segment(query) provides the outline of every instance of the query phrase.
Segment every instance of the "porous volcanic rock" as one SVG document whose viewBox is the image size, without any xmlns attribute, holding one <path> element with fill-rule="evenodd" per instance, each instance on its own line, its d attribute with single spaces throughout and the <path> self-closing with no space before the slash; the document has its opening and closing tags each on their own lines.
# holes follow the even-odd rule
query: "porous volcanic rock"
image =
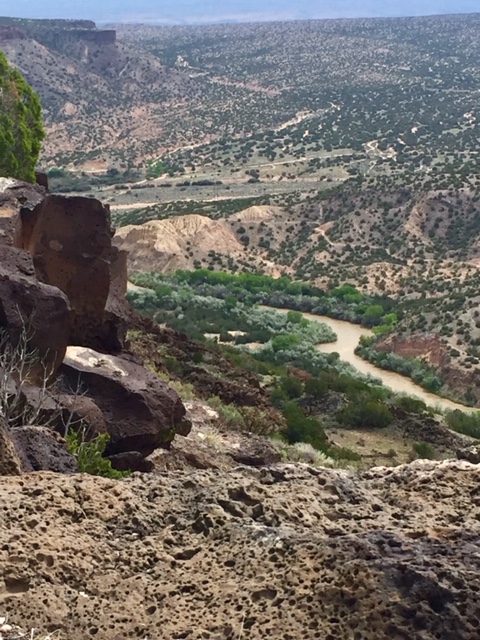
<svg viewBox="0 0 480 640">
<path fill-rule="evenodd" d="M 175 390 L 161 380 L 155 375 L 139 365 L 121 358 L 105 354 L 100 354 L 90 349 L 79 347 L 69 347 L 61 371 L 63 375 L 74 387 L 80 383 L 83 392 L 95 402 L 102 412 L 111 438 L 106 451 L 106 456 L 136 450 L 146 457 L 160 446 L 168 446 L 175 434 L 188 435 L 191 425 L 185 418 L 185 408 Z"/>
<path fill-rule="evenodd" d="M 6 477 L 0 484 L 0 616 L 7 616 L 12 625 L 56 631 L 59 639 L 78 640 L 94 637 L 100 640 L 149 639 L 277 640 L 478 640 L 480 569 L 480 467 L 461 461 L 421 461 L 395 468 L 377 468 L 357 476 L 343 471 L 279 464 L 268 469 L 202 470 L 133 477 L 119 482 L 85 475 L 60 476 L 46 472 L 20 477 Z"/>
<path fill-rule="evenodd" d="M 26 426 L 22 427 L 16 427 L 11 430 L 12 437 L 17 444 L 19 449 L 24 453 L 33 471 L 45 470 L 60 473 L 69 473 L 76 472 L 78 468 L 75 458 L 68 452 L 65 440 L 57 433 L 48 428 L 37 426 Z"/>
<path fill-rule="evenodd" d="M 0 420 L 0 476 L 11 475 L 20 475 L 26 472 L 33 471 L 26 457 L 12 436 L 9 428 L 2 417 Z"/>
</svg>

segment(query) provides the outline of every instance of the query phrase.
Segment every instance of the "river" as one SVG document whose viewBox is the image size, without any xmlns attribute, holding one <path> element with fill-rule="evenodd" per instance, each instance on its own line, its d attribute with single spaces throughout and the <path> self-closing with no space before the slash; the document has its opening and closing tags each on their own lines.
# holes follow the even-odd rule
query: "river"
<svg viewBox="0 0 480 640">
<path fill-rule="evenodd" d="M 456 409 L 468 412 L 479 411 L 478 408 L 467 407 L 436 395 L 427 391 L 408 378 L 397 373 L 381 369 L 356 355 L 355 351 L 361 337 L 373 335 L 371 331 L 359 325 L 352 323 L 310 313 L 302 313 L 306 319 L 324 323 L 331 327 L 337 336 L 337 341 L 330 343 L 316 345 L 318 349 L 324 353 L 338 353 L 341 359 L 349 363 L 362 373 L 367 374 L 382 380 L 383 384 L 395 392 L 414 396 L 424 401 L 427 405 L 438 408 L 444 411 Z M 266 308 L 281 312 L 287 313 L 289 309 L 280 309 L 264 306 Z"/>
</svg>

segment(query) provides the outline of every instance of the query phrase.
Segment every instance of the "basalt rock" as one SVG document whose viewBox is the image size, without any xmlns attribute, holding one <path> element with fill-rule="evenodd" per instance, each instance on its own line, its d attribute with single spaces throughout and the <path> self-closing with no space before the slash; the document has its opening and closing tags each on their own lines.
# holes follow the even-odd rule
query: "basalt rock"
<svg viewBox="0 0 480 640">
<path fill-rule="evenodd" d="M 417 414 L 409 413 L 398 407 L 391 407 L 391 411 L 396 419 L 396 428 L 401 431 L 407 439 L 419 442 L 425 442 L 430 444 L 440 451 L 454 451 L 465 443 L 465 437 L 452 431 L 447 428 L 438 420 L 427 414 Z"/>
<path fill-rule="evenodd" d="M 130 451 L 128 452 L 120 453 L 109 457 L 109 459 L 113 468 L 119 471 L 136 471 L 144 473 L 149 473 L 153 471 L 156 465 L 151 460 L 144 458 L 140 452 L 136 451 Z"/>
<path fill-rule="evenodd" d="M 37 375 L 41 376 L 54 374 L 62 362 L 68 342 L 72 320 L 72 316 L 67 297 L 58 288 L 39 282 L 36 276 L 31 257 L 27 252 L 0 244 L 0 326 L 6 330 L 11 341 L 15 344 L 21 342 L 23 336 L 27 336 L 30 346 L 38 350 L 39 362 Z"/>
<path fill-rule="evenodd" d="M 457 459 L 465 460 L 473 464 L 480 464 L 480 446 L 474 445 L 470 445 L 472 446 L 466 447 L 466 446 L 457 450 Z"/>
<path fill-rule="evenodd" d="M 13 245 L 17 232 L 19 221 L 19 209 L 23 206 L 34 207 L 43 201 L 46 193 L 44 187 L 23 182 L 13 179 L 0 177 L 0 244 Z"/>
<path fill-rule="evenodd" d="M 77 463 L 74 457 L 68 452 L 65 440 L 58 434 L 48 428 L 37 426 L 26 426 L 11 429 L 11 434 L 18 447 L 25 455 L 32 470 L 37 471 L 41 470 L 62 473 L 72 473 L 78 470 Z"/>
<path fill-rule="evenodd" d="M 156 376 L 137 364 L 118 357 L 98 353 L 90 349 L 79 347 L 69 347 L 61 371 L 66 380 L 75 386 L 80 381 L 83 392 L 95 402 L 102 412 L 111 438 L 106 451 L 107 456 L 136 450 L 146 457 L 158 447 L 168 447 L 175 434 L 188 435 L 191 425 L 185 418 L 185 408 L 176 392 Z"/>
<path fill-rule="evenodd" d="M 84 395 L 79 381 L 72 380 L 68 385 L 60 378 L 54 388 L 48 389 L 28 384 L 23 384 L 20 390 L 21 405 L 26 416 L 35 416 L 35 420 L 40 424 L 47 425 L 63 437 L 68 429 L 73 428 L 77 430 L 81 428 L 86 438 L 91 439 L 101 434 L 107 433 L 107 426 L 102 412 L 92 399 Z"/>
<path fill-rule="evenodd" d="M 126 255 L 112 245 L 113 232 L 111 226 L 110 211 L 97 200 L 90 198 L 60 196 L 47 194 L 48 181 L 43 180 L 43 186 L 33 185 L 10 179 L 0 178 L 0 243 L 23 250 L 32 256 L 37 278 L 40 282 L 57 287 L 67 296 L 73 313 L 68 343 L 92 347 L 104 351 L 119 351 L 123 348 L 131 312 L 125 297 L 127 282 Z"/>
<path fill-rule="evenodd" d="M 97 200 L 79 197 L 70 198 L 56 195 L 47 195 L 36 205 L 27 204 L 21 207 L 14 244 L 32 254 L 37 276 L 41 281 L 59 288 L 68 298 L 73 311 L 73 322 L 70 338 L 70 343 L 108 351 L 121 349 L 126 336 L 126 324 L 124 318 L 128 308 L 122 288 L 126 289 L 126 271 L 121 268 L 123 257 L 118 256 L 118 250 L 112 246 L 113 232 L 111 228 L 110 211 Z M 125 283 L 119 282 L 122 277 Z"/>
</svg>

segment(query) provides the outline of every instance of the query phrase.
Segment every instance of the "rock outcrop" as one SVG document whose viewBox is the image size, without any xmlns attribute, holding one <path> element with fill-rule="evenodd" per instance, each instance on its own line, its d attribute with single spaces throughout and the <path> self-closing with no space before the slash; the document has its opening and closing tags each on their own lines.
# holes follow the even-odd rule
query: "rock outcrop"
<svg viewBox="0 0 480 640">
<path fill-rule="evenodd" d="M 48 425 L 63 435 L 67 422 L 72 425 L 87 424 L 88 438 L 107 431 L 111 437 L 106 453 L 117 467 L 123 469 L 130 464 L 134 470 L 150 470 L 153 465 L 143 459 L 160 446 L 168 446 L 176 434 L 187 434 L 191 425 L 185 418 L 185 409 L 176 392 L 122 351 L 132 313 L 125 298 L 127 283 L 127 256 L 112 245 L 112 231 L 109 210 L 95 199 L 49 195 L 43 187 L 0 178 L 0 326 L 11 343 L 34 349 L 39 354 L 27 378 L 17 380 L 20 374 L 12 370 L 21 407 L 31 414 L 32 406 L 40 424 Z M 20 443 L 31 468 L 64 471 L 74 471 L 63 442 L 30 426 L 22 435 Z M 32 421 L 22 421 L 22 413 L 8 427 L 30 425 Z M 55 389 L 43 389 L 46 379 L 56 385 Z M 9 468 L 21 469 L 19 465 L 8 462 Z M 56 376 L 64 359 L 61 377 Z M 5 452 L 10 451 L 5 438 Z"/>
<path fill-rule="evenodd" d="M 66 449 L 65 441 L 60 435 L 48 428 L 36 426 L 27 426 L 25 427 L 16 427 L 11 430 L 12 437 L 20 451 L 24 452 L 31 470 L 34 471 L 51 471 L 59 473 L 72 473 L 78 470 L 77 464 L 75 459 Z"/>
<path fill-rule="evenodd" d="M 28 462 L 25 454 L 18 445 L 3 418 L 0 418 L 0 476 L 19 475 L 31 471 L 32 469 Z"/>
<path fill-rule="evenodd" d="M 456 366 L 448 352 L 448 347 L 442 341 L 439 335 L 434 333 L 414 334 L 410 336 L 389 335 L 376 343 L 374 347 L 377 351 L 391 352 L 405 358 L 420 358 L 438 370 L 443 381 L 454 393 L 463 398 L 468 391 L 476 406 L 480 406 L 480 385 L 477 373 L 474 369 L 469 370 Z"/>
<path fill-rule="evenodd" d="M 121 293 L 122 285 L 119 280 L 124 277 L 123 286 L 126 290 L 126 269 L 122 270 L 122 266 L 126 261 L 112 245 L 112 230 L 109 210 L 97 200 L 79 197 L 69 198 L 53 195 L 46 195 L 41 202 L 33 206 L 24 204 L 20 209 L 14 244 L 18 247 L 27 251 L 32 255 L 37 275 L 40 281 L 57 287 L 67 295 L 73 311 L 73 323 L 69 344 L 77 344 L 108 351 L 122 349 L 127 329 L 124 316 L 128 314 L 123 291 L 123 305 L 116 294 Z"/>
<path fill-rule="evenodd" d="M 480 446 L 476 445 L 469 446 L 465 446 L 457 450 L 457 459 L 465 460 L 474 464 L 480 464 Z"/>
<path fill-rule="evenodd" d="M 182 268 L 193 268 L 194 263 L 207 255 L 212 250 L 228 255 L 234 258 L 239 258 L 244 255 L 244 247 L 228 223 L 224 220 L 213 220 L 205 216 L 196 215 L 177 216 L 163 220 L 153 220 L 140 225 L 131 225 L 119 228 L 113 243 L 118 247 L 128 251 L 130 272 L 154 269 L 161 271 L 169 271 Z"/>
<path fill-rule="evenodd" d="M 422 461 L 392 469 L 380 468 L 358 475 L 340 471 L 292 465 L 275 465 L 268 469 L 201 470 L 135 477 L 118 482 L 83 475 L 59 476 L 49 473 L 5 478 L 0 485 L 0 616 L 7 616 L 10 624 L 56 632 L 58 640 L 123 640 L 127 638 L 209 640 L 291 640 L 301 638 L 308 640 L 478 640 L 480 575 L 480 516 L 478 494 L 480 467 L 462 461 L 432 462 Z"/>
</svg>

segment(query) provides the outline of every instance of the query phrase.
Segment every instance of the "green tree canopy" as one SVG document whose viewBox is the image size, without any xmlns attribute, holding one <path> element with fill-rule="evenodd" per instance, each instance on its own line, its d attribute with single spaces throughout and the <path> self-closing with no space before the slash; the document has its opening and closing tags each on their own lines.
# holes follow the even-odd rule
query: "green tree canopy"
<svg viewBox="0 0 480 640">
<path fill-rule="evenodd" d="M 35 181 L 35 169 L 41 149 L 41 143 L 44 137 L 44 131 L 42 123 L 42 108 L 38 96 L 28 84 L 19 71 L 9 66 L 8 62 L 4 54 L 0 50 L 0 176 L 17 178 L 29 181 Z"/>
</svg>

